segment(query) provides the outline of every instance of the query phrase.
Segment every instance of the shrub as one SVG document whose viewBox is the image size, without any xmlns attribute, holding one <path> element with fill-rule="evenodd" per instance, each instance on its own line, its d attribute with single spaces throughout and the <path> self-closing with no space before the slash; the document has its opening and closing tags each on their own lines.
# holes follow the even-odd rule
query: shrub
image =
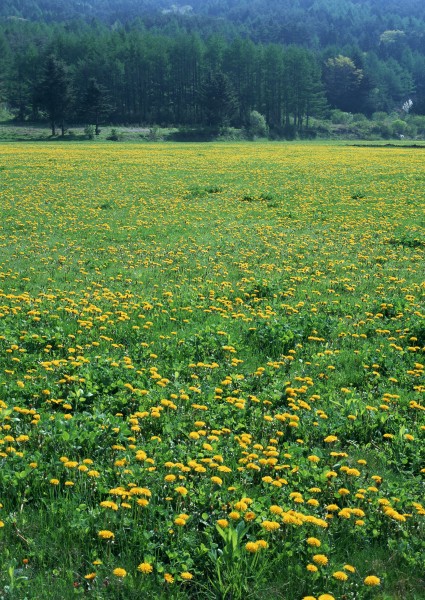
<svg viewBox="0 0 425 600">
<path fill-rule="evenodd" d="M 249 116 L 248 133 L 252 138 L 261 137 L 268 137 L 269 129 L 265 117 L 257 111 L 253 110 Z"/>
<path fill-rule="evenodd" d="M 86 137 L 90 140 L 93 140 L 95 136 L 95 127 L 92 125 L 87 125 L 84 129 L 84 133 Z"/>
</svg>

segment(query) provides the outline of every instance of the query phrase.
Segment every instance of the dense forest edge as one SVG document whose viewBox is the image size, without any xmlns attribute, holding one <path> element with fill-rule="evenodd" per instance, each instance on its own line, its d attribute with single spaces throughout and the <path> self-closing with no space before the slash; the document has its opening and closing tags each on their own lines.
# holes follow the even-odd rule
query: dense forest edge
<svg viewBox="0 0 425 600">
<path fill-rule="evenodd" d="M 151 140 L 164 139 L 199 141 L 213 139 L 307 139 L 340 137 L 365 140 L 420 139 L 425 138 L 425 8 L 422 2 L 411 0 L 400 3 L 377 0 L 320 0 L 276 1 L 211 0 L 181 5 L 141 0 L 78 2 L 53 2 L 49 0 L 6 0 L 0 9 L 0 121 L 8 125 L 0 128 L 0 139 L 66 138 L 91 139 L 102 134 L 113 140 L 129 137 Z M 33 128 L 47 123 L 51 134 L 34 134 Z M 128 134 L 128 125 L 133 125 L 137 136 Z"/>
</svg>

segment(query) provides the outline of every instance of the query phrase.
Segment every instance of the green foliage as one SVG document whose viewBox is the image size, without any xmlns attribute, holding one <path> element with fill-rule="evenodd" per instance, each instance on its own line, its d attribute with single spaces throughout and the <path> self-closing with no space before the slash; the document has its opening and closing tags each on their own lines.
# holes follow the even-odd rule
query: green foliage
<svg viewBox="0 0 425 600">
<path fill-rule="evenodd" d="M 423 276 L 425 225 L 423 221 L 423 150 L 395 144 L 369 148 L 327 143 L 87 144 L 62 142 L 2 144 L 0 151 L 2 195 L 0 229 L 2 241 L 0 333 L 2 392 L 0 399 L 0 596 L 15 598 L 73 598 L 77 595 L 112 600 L 149 596 L 153 598 L 300 598 L 325 594 L 359 600 L 421 598 L 424 541 L 423 518 L 424 353 Z M 363 580 L 373 574 L 380 584 L 369 588 Z"/>
<path fill-rule="evenodd" d="M 251 111 L 249 118 L 248 131 L 249 135 L 253 137 L 253 138 L 258 137 L 267 137 L 268 133 L 268 128 L 265 117 L 257 111 Z"/>
<path fill-rule="evenodd" d="M 87 139 L 92 140 L 95 138 L 95 129 L 94 125 L 87 125 L 84 129 L 84 133 L 87 138 Z"/>
</svg>

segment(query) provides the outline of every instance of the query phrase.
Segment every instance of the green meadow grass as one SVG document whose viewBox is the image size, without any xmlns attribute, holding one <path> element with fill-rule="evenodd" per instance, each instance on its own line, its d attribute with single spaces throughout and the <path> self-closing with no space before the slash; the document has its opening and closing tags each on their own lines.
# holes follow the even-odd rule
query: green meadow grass
<svg viewBox="0 0 425 600">
<path fill-rule="evenodd" d="M 375 600 L 425 599 L 423 571 L 424 543 L 424 347 L 425 172 L 422 153 L 408 148 L 365 148 L 326 144 L 69 144 L 2 144 L 0 156 L 0 599 L 65 599 L 80 596 L 99 599 L 153 598 Z"/>
</svg>

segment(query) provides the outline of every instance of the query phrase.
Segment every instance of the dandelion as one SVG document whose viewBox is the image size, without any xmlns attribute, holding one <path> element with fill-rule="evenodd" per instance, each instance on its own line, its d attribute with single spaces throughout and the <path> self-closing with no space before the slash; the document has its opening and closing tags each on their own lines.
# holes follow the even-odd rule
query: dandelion
<svg viewBox="0 0 425 600">
<path fill-rule="evenodd" d="M 249 542 L 246 543 L 245 548 L 249 553 L 256 553 L 259 549 L 258 543 L 249 541 L 251 542 Z"/>
<path fill-rule="evenodd" d="M 308 460 L 313 463 L 317 463 L 321 460 L 320 459 L 318 456 L 314 455 L 310 455 L 309 457 L 308 455 Z"/>
<path fill-rule="evenodd" d="M 228 520 L 224 519 L 221 519 L 217 520 L 217 525 L 223 529 L 225 529 L 229 524 Z"/>
<path fill-rule="evenodd" d="M 125 569 L 121 568 L 115 568 L 113 571 L 113 573 L 116 577 L 123 578 L 127 575 L 127 573 Z"/>
<path fill-rule="evenodd" d="M 261 522 L 261 527 L 266 530 L 266 531 L 271 532 L 278 530 L 280 527 L 279 523 L 278 523 L 274 521 L 266 521 L 268 520 Z"/>
<path fill-rule="evenodd" d="M 180 576 L 181 578 L 186 581 L 191 581 L 189 580 L 193 579 L 193 574 L 192 574 L 189 572 L 185 571 L 180 574 Z"/>
<path fill-rule="evenodd" d="M 376 586 L 380 585 L 381 581 L 378 577 L 371 575 L 372 576 L 367 576 L 364 580 L 364 584 L 368 586 Z"/>
<path fill-rule="evenodd" d="M 321 566 L 324 566 L 328 564 L 328 559 L 325 555 L 319 554 L 315 555 L 314 555 L 312 559 L 315 563 Z"/>
<path fill-rule="evenodd" d="M 144 574 L 149 574 L 153 572 L 153 567 L 150 563 L 146 562 L 145 562 L 138 564 L 137 570 Z"/>
<path fill-rule="evenodd" d="M 351 566 L 353 565 L 345 564 L 343 567 L 343 569 L 351 573 L 355 573 L 356 571 L 355 567 Z"/>
<path fill-rule="evenodd" d="M 333 577 L 338 580 L 341 581 L 346 581 L 348 578 L 347 574 L 342 571 L 337 571 L 333 573 Z"/>
<path fill-rule="evenodd" d="M 87 580 L 90 581 L 91 581 L 95 578 L 97 574 L 94 572 L 87 574 L 83 577 Z"/>
<path fill-rule="evenodd" d="M 310 563 L 311 564 L 307 564 L 306 569 L 310 572 L 316 572 L 318 571 L 318 567 L 317 566 Z"/>
<path fill-rule="evenodd" d="M 174 578 L 171 574 L 167 573 L 165 573 L 164 576 L 164 581 L 169 584 L 173 584 L 174 582 Z"/>
<path fill-rule="evenodd" d="M 114 539 L 115 536 L 114 533 L 108 530 L 102 530 L 98 532 L 98 536 L 102 539 L 110 540 L 108 539 Z"/>
<path fill-rule="evenodd" d="M 314 537 L 310 537 L 306 539 L 308 545 L 314 547 L 320 547 L 321 545 L 321 541 L 318 539 Z"/>
</svg>

